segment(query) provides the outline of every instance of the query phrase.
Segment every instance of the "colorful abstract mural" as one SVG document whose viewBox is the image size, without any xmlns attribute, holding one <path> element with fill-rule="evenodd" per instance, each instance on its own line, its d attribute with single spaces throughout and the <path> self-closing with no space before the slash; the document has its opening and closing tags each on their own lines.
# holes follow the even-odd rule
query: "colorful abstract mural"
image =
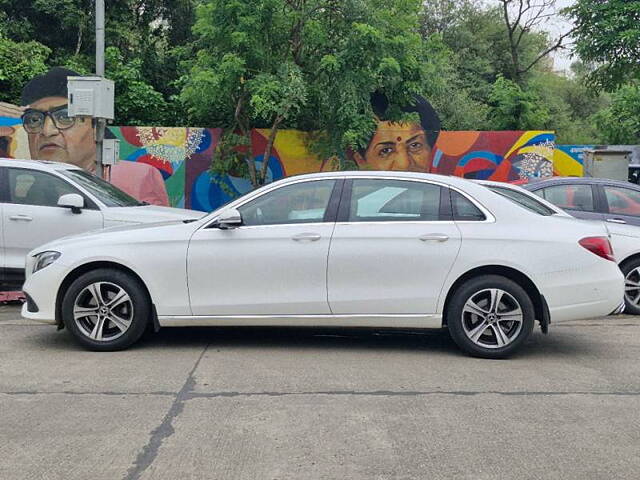
<svg viewBox="0 0 640 480">
<path fill-rule="evenodd" d="M 584 174 L 583 163 L 584 151 L 594 148 L 594 145 L 556 145 L 553 158 L 554 170 L 554 175 L 565 176 L 583 176 Z"/>
<path fill-rule="evenodd" d="M 221 129 L 135 127 L 117 127 L 110 130 L 121 141 L 120 152 L 124 161 L 134 161 L 148 164 L 160 170 L 164 178 L 171 205 L 207 211 L 213 210 L 236 196 L 251 191 L 251 184 L 247 179 L 230 175 L 213 177 L 209 170 L 216 143 L 220 137 Z M 516 131 L 486 132 L 441 132 L 434 147 L 431 172 L 468 178 L 488 179 L 500 181 L 509 181 L 532 177 L 551 176 L 553 171 L 554 136 L 552 132 L 538 131 L 520 132 Z M 268 179 L 272 181 L 286 176 L 332 170 L 336 165 L 323 162 L 309 152 L 307 133 L 293 130 L 283 130 L 277 134 L 268 168 Z M 257 162 L 260 166 L 263 160 L 260 155 L 266 144 L 268 131 L 259 129 L 252 132 L 252 143 Z"/>
<path fill-rule="evenodd" d="M 109 127 L 112 134 L 120 140 L 120 156 L 122 161 L 143 163 L 155 168 L 162 174 L 171 206 L 210 211 L 239 195 L 251 191 L 251 184 L 247 179 L 230 174 L 222 177 L 211 175 L 210 168 L 216 145 L 221 135 L 221 129 L 162 127 Z M 549 131 L 441 131 L 431 149 L 429 164 L 422 171 L 469 178 L 511 181 L 533 177 L 551 176 L 554 172 L 554 133 Z M 310 152 L 308 133 L 294 130 L 282 130 L 277 134 L 268 168 L 269 181 L 292 175 L 332 170 L 336 168 L 335 164 L 324 162 Z M 1 155 L 17 158 L 28 158 L 28 149 L 25 144 L 26 136 L 14 119 L 0 119 L 0 125 L 12 124 L 13 133 L 5 142 L 5 150 Z M 262 163 L 261 155 L 266 145 L 268 131 L 257 129 L 252 132 L 253 151 L 258 165 Z"/>
</svg>

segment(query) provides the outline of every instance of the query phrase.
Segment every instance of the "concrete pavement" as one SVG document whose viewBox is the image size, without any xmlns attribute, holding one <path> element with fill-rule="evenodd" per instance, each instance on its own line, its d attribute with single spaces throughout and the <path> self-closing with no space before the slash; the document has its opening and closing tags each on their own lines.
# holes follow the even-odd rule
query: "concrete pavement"
<svg viewBox="0 0 640 480">
<path fill-rule="evenodd" d="M 547 337 L 536 330 L 520 355 L 504 362 L 469 358 L 460 353 L 445 332 L 385 332 L 302 329 L 165 329 L 124 353 L 91 353 L 76 347 L 66 332 L 20 319 L 17 307 L 0 307 L 0 479 L 428 479 L 452 478 L 481 479 L 561 479 L 637 478 L 640 465 L 640 319 L 623 316 L 553 325 Z"/>
</svg>

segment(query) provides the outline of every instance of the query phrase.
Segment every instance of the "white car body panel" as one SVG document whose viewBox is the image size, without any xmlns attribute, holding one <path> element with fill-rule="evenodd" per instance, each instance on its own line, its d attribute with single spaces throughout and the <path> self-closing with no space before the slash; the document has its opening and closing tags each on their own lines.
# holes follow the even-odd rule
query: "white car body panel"
<svg viewBox="0 0 640 480">
<path fill-rule="evenodd" d="M 460 233 L 454 222 L 423 222 L 337 223 L 331 244 L 328 273 L 328 297 L 333 314 L 415 314 L 436 313 L 438 300 L 443 284 L 457 257 L 460 246 Z M 447 235 L 448 241 L 431 240 L 423 241 L 419 238 L 426 235 Z M 387 255 L 395 251 L 398 255 Z"/>
<path fill-rule="evenodd" d="M 640 227 L 636 225 L 624 224 L 604 221 L 604 215 L 601 215 L 603 220 L 594 219 L 582 220 L 583 222 L 596 223 L 601 224 L 608 232 L 616 261 L 620 264 L 632 256 L 640 254 Z M 486 181 L 477 181 L 477 183 L 488 186 L 497 186 L 503 188 L 508 188 L 519 192 L 525 194 L 548 207 L 555 212 L 555 215 L 569 218 L 579 220 L 534 192 L 527 190 L 515 185 L 500 182 Z"/>
<path fill-rule="evenodd" d="M 620 224 L 603 221 L 603 224 L 611 235 L 611 241 L 616 259 L 619 264 L 623 263 L 627 259 L 635 255 L 640 254 L 640 226 L 625 224 Z"/>
<path fill-rule="evenodd" d="M 51 294 L 72 269 L 92 261 L 112 261 L 133 270 L 147 286 L 161 325 L 317 325 L 415 327 L 441 326 L 446 297 L 456 280 L 475 268 L 495 265 L 514 269 L 529 277 L 549 304 L 552 322 L 601 316 L 612 312 L 623 300 L 623 278 L 616 264 L 591 253 L 577 243 L 582 237 L 607 235 L 603 226 L 562 216 L 542 216 L 522 208 L 482 186 L 463 179 L 424 174 L 377 172 L 336 172 L 285 179 L 258 190 L 194 222 L 117 228 L 53 242 L 31 253 L 27 272 L 33 267 L 33 255 L 48 249 L 62 253 L 58 261 L 28 277 L 24 288 L 40 308 L 35 313 L 23 308 L 24 317 L 55 324 L 55 294 Z M 488 213 L 487 221 L 427 222 L 361 222 L 362 231 L 350 233 L 338 223 L 261 226 L 223 230 L 206 228 L 222 213 L 266 192 L 297 181 L 332 178 L 354 178 L 363 176 L 428 181 L 462 191 Z M 453 241 L 440 252 L 415 237 L 422 233 L 446 233 Z M 301 243 L 291 241 L 292 235 L 304 232 L 321 234 L 317 242 Z M 329 241 L 334 225 L 337 233 L 335 245 Z M 369 289 L 361 289 L 357 281 L 368 280 Z M 371 238 L 383 239 L 379 245 L 372 244 Z M 341 269 L 340 262 L 355 262 Z M 390 239 L 393 228 L 401 233 Z M 427 280 L 431 269 L 438 273 Z M 395 263 L 387 252 L 394 252 Z M 423 287 L 424 297 L 417 294 Z"/>
<path fill-rule="evenodd" d="M 103 213 L 99 210 L 83 209 L 82 214 L 73 214 L 69 208 L 13 204 L 3 204 L 2 225 L 2 242 L 5 258 L 2 266 L 9 268 L 25 268 L 25 258 L 28 252 L 41 245 L 62 237 L 79 233 L 103 228 L 104 224 Z"/>
<path fill-rule="evenodd" d="M 98 209 L 85 208 L 78 214 L 72 213 L 69 208 L 7 203 L 2 205 L 2 268 L 21 269 L 25 267 L 25 258 L 28 252 L 39 246 L 59 238 L 113 226 L 140 223 L 160 222 L 170 220 L 201 218 L 205 213 L 197 211 L 159 206 L 146 205 L 131 207 L 108 207 L 90 191 L 74 180 L 64 176 L 61 172 L 71 170 L 82 170 L 70 164 L 51 162 L 0 158 L 0 166 L 16 169 L 34 170 L 52 175 L 71 185 L 96 204 Z"/>
<path fill-rule="evenodd" d="M 329 246 L 333 229 L 333 223 L 308 223 L 257 227 L 248 226 L 227 230 L 212 228 L 198 229 L 191 239 L 187 261 L 191 309 L 193 315 L 245 315 L 330 314 L 326 288 L 326 275 Z M 317 236 L 317 240 L 293 240 L 299 236 Z"/>
</svg>

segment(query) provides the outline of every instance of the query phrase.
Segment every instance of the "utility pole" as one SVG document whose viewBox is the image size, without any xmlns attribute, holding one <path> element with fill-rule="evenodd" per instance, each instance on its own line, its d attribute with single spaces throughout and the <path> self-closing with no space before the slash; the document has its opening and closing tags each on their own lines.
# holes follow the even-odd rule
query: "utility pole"
<svg viewBox="0 0 640 480">
<path fill-rule="evenodd" d="M 100 77 L 104 77 L 104 58 L 105 42 L 104 38 L 105 22 L 105 9 L 104 0 L 96 0 L 95 14 L 96 22 L 96 75 Z M 103 143 L 106 124 L 106 119 L 102 118 L 96 118 L 96 173 L 100 178 L 104 178 L 103 165 Z"/>
</svg>

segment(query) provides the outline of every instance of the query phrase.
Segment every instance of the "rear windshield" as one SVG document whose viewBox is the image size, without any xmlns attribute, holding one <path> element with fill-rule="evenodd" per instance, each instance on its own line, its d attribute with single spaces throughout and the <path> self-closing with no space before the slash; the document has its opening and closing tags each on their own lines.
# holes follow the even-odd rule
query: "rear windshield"
<svg viewBox="0 0 640 480">
<path fill-rule="evenodd" d="M 495 186 L 487 186 L 490 190 L 507 198 L 516 204 L 528 210 L 543 216 L 547 216 L 555 214 L 556 212 L 527 194 L 510 188 Z"/>
</svg>

